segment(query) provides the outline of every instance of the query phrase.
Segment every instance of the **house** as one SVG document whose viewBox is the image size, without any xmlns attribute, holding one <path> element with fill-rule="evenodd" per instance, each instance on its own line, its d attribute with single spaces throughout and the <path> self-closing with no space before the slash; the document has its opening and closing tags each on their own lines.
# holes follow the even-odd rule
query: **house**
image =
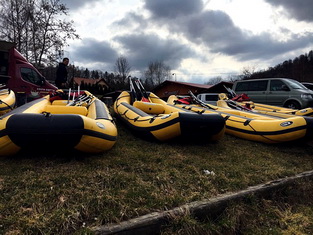
<svg viewBox="0 0 313 235">
<path fill-rule="evenodd" d="M 73 84 L 75 87 L 80 86 L 80 87 L 84 87 L 83 89 L 89 86 L 89 87 L 93 86 L 97 86 L 103 90 L 108 90 L 109 88 L 108 84 L 107 84 L 103 78 L 95 79 L 91 79 L 75 77 L 73 79 Z"/>
<path fill-rule="evenodd" d="M 221 82 L 215 85 L 210 85 L 191 83 L 183 82 L 171 81 L 167 80 L 162 83 L 153 89 L 152 92 L 162 99 L 166 99 L 171 95 L 188 95 L 189 90 L 190 91 L 194 93 L 196 95 L 200 93 L 213 93 L 226 92 L 226 90 L 224 86 L 232 88 L 232 83 L 228 82 Z"/>
</svg>

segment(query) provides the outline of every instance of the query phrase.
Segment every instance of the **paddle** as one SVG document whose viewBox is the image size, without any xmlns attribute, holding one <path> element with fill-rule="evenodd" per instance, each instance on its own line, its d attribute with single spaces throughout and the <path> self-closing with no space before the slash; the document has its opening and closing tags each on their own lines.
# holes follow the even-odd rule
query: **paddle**
<svg viewBox="0 0 313 235">
<path fill-rule="evenodd" d="M 144 102 L 150 102 L 149 99 L 149 97 L 145 89 L 140 80 L 139 78 L 138 80 L 139 86 L 140 86 L 144 94 L 144 98 L 147 100 Z"/>
<path fill-rule="evenodd" d="M 215 110 L 217 110 L 217 108 L 215 108 L 206 103 L 199 99 L 189 90 L 189 92 L 188 92 L 191 96 L 192 98 L 195 102 L 203 107 Z"/>
<path fill-rule="evenodd" d="M 232 97 L 235 97 L 237 95 L 235 91 L 230 88 L 229 88 L 224 85 L 223 84 L 224 87 L 229 93 Z"/>
<path fill-rule="evenodd" d="M 68 103 L 69 105 L 70 96 L 71 92 L 71 88 L 69 88 L 68 95 L 67 105 Z"/>
<path fill-rule="evenodd" d="M 137 80 L 136 78 L 135 83 L 137 87 L 137 88 L 141 94 L 141 101 L 146 102 L 150 102 L 148 98 L 148 96 L 146 92 L 145 91 L 145 90 L 142 85 L 138 79 Z"/>
<path fill-rule="evenodd" d="M 130 76 L 129 78 L 130 86 L 130 91 L 135 99 L 137 100 L 137 92 L 136 91 L 132 80 Z"/>
<path fill-rule="evenodd" d="M 80 106 L 84 103 L 87 103 L 88 106 L 88 103 L 92 100 L 93 96 L 91 95 L 89 95 L 85 93 L 81 95 L 79 95 L 74 99 L 70 102 L 68 102 L 67 106 Z"/>
<path fill-rule="evenodd" d="M 253 111 L 251 109 L 244 106 L 240 105 L 236 102 L 232 100 L 228 99 L 224 99 L 227 104 L 232 107 L 239 110 L 249 111 Z M 236 97 L 237 95 L 234 90 L 231 90 L 233 89 L 226 87 L 224 84 L 224 88 L 229 92 L 232 97 Z"/>
</svg>

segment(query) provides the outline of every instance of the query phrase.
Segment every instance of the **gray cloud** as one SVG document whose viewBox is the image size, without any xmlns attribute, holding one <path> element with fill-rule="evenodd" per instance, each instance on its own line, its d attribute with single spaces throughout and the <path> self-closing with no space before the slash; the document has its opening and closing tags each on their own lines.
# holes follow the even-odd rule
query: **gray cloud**
<svg viewBox="0 0 313 235">
<path fill-rule="evenodd" d="M 153 19 L 145 19 L 138 14 L 132 13 L 122 20 L 117 23 L 121 26 L 132 27 L 130 26 L 139 25 L 138 32 L 144 32 L 151 25 L 157 25 L 168 28 L 173 34 L 185 36 L 189 42 L 197 45 L 201 44 L 208 48 L 213 53 L 220 53 L 235 57 L 238 61 L 257 60 L 266 60 L 271 59 L 276 56 L 284 54 L 294 50 L 300 49 L 310 45 L 313 34 L 309 33 L 301 35 L 294 35 L 286 29 L 285 35 L 289 34 L 291 39 L 283 42 L 275 38 L 270 34 L 266 32 L 259 35 L 254 35 L 250 32 L 244 31 L 235 25 L 229 15 L 222 11 L 202 10 L 202 3 L 189 1 L 185 4 L 190 4 L 194 6 L 188 13 L 198 13 L 196 14 L 184 15 L 185 8 L 181 6 L 181 2 L 166 0 L 158 1 L 146 0 L 145 7 L 151 11 L 153 15 Z M 131 34 L 115 37 L 123 46 L 132 55 L 137 67 L 145 66 L 151 61 L 158 59 L 170 62 L 172 68 L 177 68 L 183 59 L 189 57 L 193 57 L 190 49 L 186 50 L 187 46 L 178 44 L 172 40 L 161 39 L 154 35 L 149 35 L 143 33 L 135 35 Z M 175 21 L 170 18 L 176 17 Z"/>
<path fill-rule="evenodd" d="M 88 5 L 92 3 L 100 1 L 101 0 L 87 0 L 89 1 L 83 0 L 61 0 L 60 2 L 66 5 L 66 7 L 70 9 L 71 10 L 75 10 L 84 6 L 88 4 Z"/>
<path fill-rule="evenodd" d="M 206 11 L 190 18 L 185 18 L 181 21 L 179 26 L 188 37 L 189 39 L 193 40 L 199 40 L 205 44 L 210 47 L 214 47 L 218 44 L 227 43 L 229 37 L 236 37 L 236 41 L 243 37 L 242 33 L 240 29 L 235 27 L 232 21 L 228 15 L 221 11 Z"/>
<path fill-rule="evenodd" d="M 117 52 L 112 48 L 108 42 L 102 41 L 98 41 L 94 39 L 90 38 L 87 38 L 83 39 L 80 45 L 73 45 L 72 50 L 71 48 L 73 60 L 88 63 L 99 63 L 110 64 L 114 63 L 116 59 L 118 56 Z"/>
<path fill-rule="evenodd" d="M 226 54 L 238 57 L 242 61 L 259 59 L 257 60 L 267 60 L 272 58 L 278 55 L 282 55 L 291 51 L 303 48 L 310 45 L 312 42 L 313 33 L 308 33 L 301 36 L 294 34 L 291 40 L 285 41 L 280 41 L 273 39 L 269 33 L 264 33 L 257 36 L 252 36 L 244 38 L 238 41 L 229 42 L 228 44 L 220 45 L 222 47 L 216 49 L 216 51 L 220 51 Z"/>
<path fill-rule="evenodd" d="M 298 49 L 304 48 L 312 44 L 313 32 L 300 35 L 296 35 L 286 29 L 285 35 L 289 36 L 288 41 L 283 41 L 276 39 L 270 34 L 266 32 L 259 35 L 254 35 L 250 32 L 244 31 L 235 25 L 229 15 L 222 11 L 204 10 L 202 0 L 197 0 L 193 1 L 187 0 L 145 0 L 144 7 L 152 13 L 150 18 L 145 17 L 138 12 L 130 12 L 120 20 L 111 25 L 115 33 L 120 33 L 112 39 L 120 45 L 133 69 L 142 71 L 147 68 L 148 63 L 157 60 L 162 61 L 174 69 L 178 68 L 182 60 L 188 58 L 201 58 L 195 51 L 191 49 L 191 46 L 198 45 L 204 46 L 214 54 L 222 54 L 232 56 L 239 61 L 257 60 L 262 61 L 271 61 L 279 56 Z M 109 43 L 104 41 L 100 42 L 93 39 L 84 39 L 81 45 L 75 47 L 72 54 L 75 60 L 88 63 L 105 63 L 107 71 L 113 67 L 115 62 L 120 53 L 117 49 L 110 47 Z M 164 38 L 152 33 L 148 33 L 150 28 L 157 28 L 168 29 L 173 36 L 179 36 L 189 41 L 189 46 L 171 38 Z M 292 8 L 293 0 L 264 0 L 276 6 L 281 5 L 289 9 L 289 12 L 293 11 L 297 11 L 297 15 L 301 13 L 300 7 Z M 71 2 L 77 4 L 76 7 L 82 6 L 87 1 L 78 1 L 62 0 L 65 2 Z M 312 3 L 308 2 L 308 8 L 312 9 Z M 310 19 L 304 13 L 303 18 Z M 126 34 L 124 30 L 129 30 Z M 94 3 L 99 0 L 93 0 Z"/>
<path fill-rule="evenodd" d="M 131 34 L 119 36 L 115 37 L 115 40 L 121 44 L 123 48 L 127 51 L 127 57 L 134 68 L 141 70 L 147 67 L 150 62 L 158 61 L 162 61 L 168 65 L 172 68 L 177 68 L 183 59 L 188 58 L 195 56 L 196 53 L 189 48 L 189 46 L 183 44 L 178 41 L 171 39 L 161 39 L 158 35 L 150 34 L 149 35 L 141 33 L 142 34 Z"/>
<path fill-rule="evenodd" d="M 296 19 L 302 21 L 312 22 L 313 20 L 313 16 L 312 12 L 313 8 L 313 1 L 311 0 L 264 0 L 267 2 L 272 5 L 277 7 L 280 6 L 284 7 L 288 16 Z"/>
<path fill-rule="evenodd" d="M 200 0 L 191 0 L 193 1 L 187 0 L 145 0 L 145 8 L 151 12 L 155 18 L 161 17 L 162 18 L 171 18 L 169 19 L 175 18 L 179 16 L 185 16 L 201 12 L 201 11 L 203 7 L 203 2 Z"/>
<path fill-rule="evenodd" d="M 302 35 L 291 35 L 291 39 L 285 42 L 275 39 L 268 33 L 264 33 L 260 35 L 252 35 L 250 32 L 244 31 L 237 27 L 226 13 L 221 11 L 214 11 L 206 10 L 208 11 L 203 11 L 199 14 L 188 17 L 185 17 L 175 21 L 175 24 L 169 24 L 169 27 L 176 31 L 178 30 L 191 42 L 204 45 L 214 53 L 221 53 L 235 57 L 240 60 L 268 59 L 280 53 L 284 53 L 311 45 L 313 33 L 309 33 Z"/>
<path fill-rule="evenodd" d="M 114 28 L 118 27 L 127 29 L 134 28 L 139 28 L 144 29 L 147 27 L 148 23 L 146 19 L 141 15 L 137 13 L 134 12 L 130 12 L 126 14 L 125 17 L 117 21 L 112 24 L 112 28 Z"/>
</svg>

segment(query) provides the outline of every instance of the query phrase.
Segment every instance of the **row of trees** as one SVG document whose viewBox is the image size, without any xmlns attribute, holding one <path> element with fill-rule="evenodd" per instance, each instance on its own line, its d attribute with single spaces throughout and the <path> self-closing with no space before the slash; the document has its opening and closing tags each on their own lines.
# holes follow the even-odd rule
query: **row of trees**
<svg viewBox="0 0 313 235">
<path fill-rule="evenodd" d="M 131 77 L 131 67 L 126 57 L 122 56 L 116 59 L 115 65 L 114 72 L 110 72 L 98 70 L 90 70 L 87 68 L 77 67 L 73 65 L 68 65 L 68 76 L 70 79 L 76 77 L 84 78 L 89 79 L 103 79 L 110 86 L 110 91 L 115 90 L 125 89 L 129 88 L 129 83 L 128 78 Z M 170 80 L 172 77 L 171 68 L 160 61 L 156 61 L 154 62 L 150 62 L 146 71 L 144 71 L 141 77 L 146 88 L 147 89 L 151 89 L 166 80 Z M 55 80 L 55 76 L 57 67 L 53 66 L 47 66 L 41 70 L 42 74 L 46 77 L 46 79 L 53 82 Z"/>
<path fill-rule="evenodd" d="M 307 81 L 308 82 L 313 82 L 313 52 L 312 50 L 308 52 L 310 53 L 306 53 L 294 58 L 293 60 L 287 60 L 273 67 L 268 68 L 267 70 L 257 71 L 258 72 L 250 71 L 251 72 L 246 71 L 244 75 L 244 79 L 264 78 L 273 77 L 282 77 L 293 78 L 301 82 Z"/>
<path fill-rule="evenodd" d="M 299 56 L 293 59 L 287 60 L 273 67 L 268 68 L 267 70 L 255 71 L 255 67 L 247 67 L 243 68 L 242 75 L 231 75 L 225 80 L 232 82 L 243 79 L 252 79 L 268 77 L 286 77 L 293 78 L 299 81 L 304 81 L 313 82 L 313 51 Z M 103 78 L 111 88 L 111 90 L 125 89 L 129 87 L 128 79 L 131 73 L 131 67 L 126 57 L 121 56 L 116 60 L 114 73 L 103 72 L 98 70 L 89 71 L 88 69 L 78 68 L 71 67 L 73 77 L 94 78 Z M 146 88 L 150 90 L 161 83 L 166 80 L 170 80 L 173 78 L 171 68 L 163 63 L 162 60 L 148 63 L 148 68 L 144 71 L 141 77 Z M 206 84 L 214 85 L 224 80 L 222 77 L 218 76 L 210 79 Z"/>
<path fill-rule="evenodd" d="M 147 89 L 151 89 L 156 86 L 162 83 L 163 81 L 171 79 L 172 75 L 170 66 L 165 65 L 164 62 L 160 61 L 149 62 L 147 70 L 144 71 L 143 75 L 144 83 Z M 114 78 L 113 79 L 113 84 L 110 85 L 119 84 L 123 86 L 124 86 L 128 83 L 127 79 L 130 75 L 131 69 L 131 67 L 126 57 L 122 56 L 121 56 L 116 60 L 115 65 L 115 73 L 116 77 Z M 114 79 L 118 81 L 114 83 Z"/>
<path fill-rule="evenodd" d="M 255 67 L 247 67 L 243 68 L 242 74 L 230 76 L 225 80 L 232 82 L 243 79 L 254 79 L 268 77 L 288 77 L 293 78 L 299 81 L 306 81 L 313 82 L 313 51 L 310 52 L 295 58 L 292 60 L 287 60 L 273 67 L 268 68 L 267 70 L 255 71 Z M 90 71 L 87 69 L 71 66 L 69 68 L 71 76 L 75 77 L 92 78 L 96 79 L 101 78 L 105 80 L 112 90 L 125 89 L 129 87 L 128 79 L 131 73 L 131 67 L 126 57 L 121 56 L 116 60 L 114 73 L 103 72 L 98 70 L 94 70 Z M 148 68 L 143 72 L 142 77 L 145 87 L 149 90 L 162 83 L 163 81 L 172 79 L 173 75 L 170 67 L 166 65 L 161 61 L 156 61 L 148 63 Z M 218 76 L 208 80 L 205 84 L 214 85 L 224 80 L 222 77 Z"/>
</svg>

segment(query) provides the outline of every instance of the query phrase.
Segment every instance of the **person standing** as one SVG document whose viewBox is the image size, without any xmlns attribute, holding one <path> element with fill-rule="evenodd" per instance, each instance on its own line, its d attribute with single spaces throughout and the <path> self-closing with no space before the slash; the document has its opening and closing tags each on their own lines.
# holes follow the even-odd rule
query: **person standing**
<svg viewBox="0 0 313 235">
<path fill-rule="evenodd" d="M 69 59 L 64 57 L 62 63 L 59 63 L 59 65 L 57 69 L 56 76 L 55 84 L 59 89 L 66 88 L 67 84 L 67 74 L 68 76 L 67 68 L 69 61 Z"/>
</svg>

